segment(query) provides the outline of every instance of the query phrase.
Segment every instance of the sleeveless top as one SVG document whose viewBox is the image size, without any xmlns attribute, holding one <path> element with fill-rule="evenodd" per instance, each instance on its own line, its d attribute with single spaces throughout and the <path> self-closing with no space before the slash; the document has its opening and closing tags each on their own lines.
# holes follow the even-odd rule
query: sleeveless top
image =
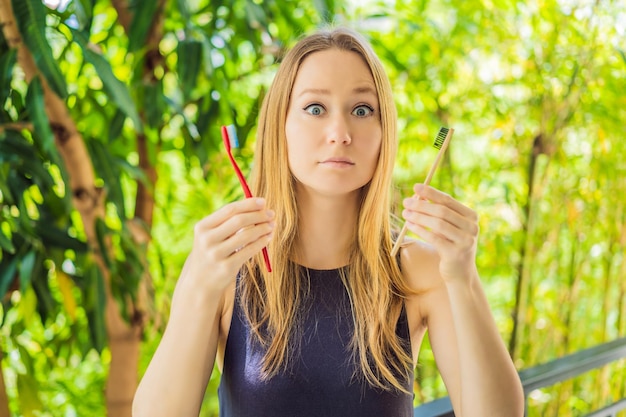
<svg viewBox="0 0 626 417">
<path fill-rule="evenodd" d="M 223 372 L 218 390 L 220 417 L 377 417 L 409 417 L 413 415 L 413 396 L 394 389 L 388 391 L 373 387 L 361 378 L 354 377 L 359 365 L 353 360 L 349 344 L 354 329 L 348 293 L 340 278 L 340 270 L 318 270 L 303 268 L 304 285 L 310 279 L 310 287 L 302 316 L 302 330 L 299 346 L 286 369 L 264 382 L 261 378 L 261 365 L 265 350 L 253 337 L 237 296 L 234 305 L 233 314 L 225 351 Z M 411 355 L 410 336 L 406 313 L 404 307 L 396 326 L 396 334 L 405 347 L 407 354 Z M 405 390 L 413 392 L 413 369 L 402 381 Z"/>
</svg>

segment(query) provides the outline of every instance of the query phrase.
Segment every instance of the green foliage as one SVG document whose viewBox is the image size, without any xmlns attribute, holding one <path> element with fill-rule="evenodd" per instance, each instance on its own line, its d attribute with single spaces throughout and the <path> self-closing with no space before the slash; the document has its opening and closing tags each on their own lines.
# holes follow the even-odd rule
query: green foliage
<svg viewBox="0 0 626 417">
<path fill-rule="evenodd" d="M 107 94 L 108 98 L 128 117 L 132 120 L 135 128 L 138 132 L 142 130 L 142 124 L 137 109 L 128 89 L 128 86 L 119 80 L 113 72 L 110 63 L 100 54 L 90 49 L 85 34 L 73 30 L 74 41 L 80 45 L 83 54 L 86 61 L 93 65 L 103 84 L 103 89 Z M 154 2 L 145 2 L 149 4 Z"/>
<path fill-rule="evenodd" d="M 131 23 L 123 29 L 111 4 L 86 0 L 75 0 L 64 10 L 49 10 L 39 0 L 13 2 L 19 29 L 43 79 L 63 100 L 85 143 L 95 171 L 97 188 L 105 195 L 106 218 L 95 221 L 96 241 L 89 244 L 79 214 L 71 207 L 72 184 L 55 145 L 55 127 L 49 124 L 40 77 L 27 84 L 15 68 L 18 55 L 1 40 L 0 83 L 3 100 L 0 113 L 0 292 L 3 301 L 2 318 L 3 350 L 12 353 L 3 360 L 12 410 L 27 415 L 77 415 L 104 415 L 102 394 L 85 395 L 85 388 L 100 393 L 108 360 L 104 307 L 106 302 L 103 276 L 92 255 L 99 252 L 111 276 L 111 290 L 125 319 L 134 320 L 140 280 L 147 275 L 146 244 L 137 242 L 133 231 L 142 230 L 154 236 L 162 233 L 162 212 L 174 223 L 180 221 L 169 212 L 179 201 L 160 198 L 163 193 L 179 192 L 185 182 L 204 194 L 220 178 L 228 178 L 232 174 L 223 160 L 218 133 L 220 124 L 240 122 L 242 142 L 251 134 L 263 91 L 283 45 L 292 42 L 299 32 L 314 27 L 320 17 L 307 1 L 267 2 L 235 1 L 227 5 L 220 2 L 163 2 L 164 11 L 156 2 L 130 1 Z M 162 240 L 151 245 L 150 262 L 162 269 L 151 271 L 158 294 L 153 307 L 147 307 L 155 323 L 167 308 L 158 301 L 171 295 L 171 275 L 177 275 L 181 259 L 169 265 L 176 242 L 166 246 Z M 205 203 L 192 214 L 194 218 L 241 194 L 234 176 L 231 183 L 221 181 L 223 193 L 207 193 Z M 135 214 L 140 186 L 157 200 L 154 231 Z M 178 182 L 166 174 L 169 159 L 175 159 Z M 152 184 L 145 166 L 156 166 L 160 181 Z M 318 9 L 331 14 L 335 2 L 317 2 Z M 163 19 L 162 33 L 153 31 L 155 19 Z M 215 401 L 207 401 L 207 413 L 215 409 Z M 187 239 L 188 218 L 180 232 Z M 242 149 L 243 164 L 247 162 L 250 153 Z M 186 201 L 198 202 L 197 196 L 187 196 Z M 156 337 L 163 327 L 155 325 Z"/>
<path fill-rule="evenodd" d="M 522 369 L 626 334 L 623 283 L 625 242 L 624 190 L 624 142 L 620 139 L 626 117 L 623 94 L 617 94 L 626 79 L 626 67 L 619 53 L 621 27 L 615 17 L 625 12 L 615 3 L 565 5 L 561 2 L 526 3 L 490 2 L 478 8 L 475 3 L 398 2 L 394 9 L 364 10 L 360 18 L 376 27 L 368 33 L 390 71 L 400 117 L 400 149 L 396 174 L 399 197 L 407 195 L 413 182 L 422 181 L 436 153 L 430 146 L 440 125 L 456 128 L 447 159 L 435 177 L 434 184 L 477 209 L 481 216 L 481 235 L 478 262 L 501 333 L 508 342 L 513 330 L 512 312 L 518 305 L 518 334 L 514 344 L 516 365 Z M 582 415 L 624 395 L 616 388 L 624 384 L 619 362 L 602 371 L 614 377 L 613 383 L 591 388 L 598 378 L 591 374 L 531 396 L 529 415 Z M 418 370 L 420 400 L 446 395 L 427 343 Z M 521 293 L 515 293 L 519 281 Z"/>
<path fill-rule="evenodd" d="M 65 79 L 59 69 L 45 34 L 46 24 L 46 9 L 42 2 L 37 0 L 11 0 L 13 9 L 20 31 L 25 43 L 32 52 L 37 66 L 52 88 L 61 98 L 67 97 L 67 89 Z"/>
</svg>

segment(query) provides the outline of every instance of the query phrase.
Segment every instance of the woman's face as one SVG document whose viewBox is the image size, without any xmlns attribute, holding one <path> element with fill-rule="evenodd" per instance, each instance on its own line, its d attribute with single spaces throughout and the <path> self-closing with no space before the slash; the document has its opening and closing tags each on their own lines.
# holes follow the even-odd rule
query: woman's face
<svg viewBox="0 0 626 417">
<path fill-rule="evenodd" d="M 297 186 L 325 195 L 337 195 L 350 193 L 360 189 L 370 181 L 377 165 L 382 139 L 379 102 L 374 80 L 368 67 L 361 56 L 354 52 L 332 49 L 313 53 L 304 59 L 300 67 L 293 87 L 285 126 L 290 170 L 298 181 Z"/>
</svg>

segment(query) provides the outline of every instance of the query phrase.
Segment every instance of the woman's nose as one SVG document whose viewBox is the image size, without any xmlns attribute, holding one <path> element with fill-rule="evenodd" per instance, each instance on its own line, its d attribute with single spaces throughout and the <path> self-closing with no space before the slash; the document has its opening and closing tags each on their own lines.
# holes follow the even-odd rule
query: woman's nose
<svg viewBox="0 0 626 417">
<path fill-rule="evenodd" d="M 337 143 L 347 145 L 351 144 L 351 136 L 350 129 L 348 121 L 343 115 L 337 115 L 331 119 L 331 123 L 328 127 L 327 135 L 327 139 L 329 143 Z"/>
</svg>

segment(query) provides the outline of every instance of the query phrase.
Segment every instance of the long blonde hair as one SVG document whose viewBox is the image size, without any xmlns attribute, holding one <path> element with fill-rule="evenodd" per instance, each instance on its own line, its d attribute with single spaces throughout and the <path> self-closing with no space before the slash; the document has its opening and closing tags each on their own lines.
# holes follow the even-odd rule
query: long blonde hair
<svg viewBox="0 0 626 417">
<path fill-rule="evenodd" d="M 390 195 L 393 167 L 397 149 L 396 124 L 396 112 L 389 80 L 380 61 L 371 47 L 361 35 L 347 28 L 337 28 L 317 32 L 302 39 L 287 53 L 264 100 L 259 119 L 252 183 L 253 192 L 266 198 L 268 206 L 276 211 L 275 235 L 268 247 L 274 272 L 267 273 L 259 256 L 247 263 L 241 282 L 241 305 L 255 336 L 267 349 L 263 362 L 263 374 L 268 379 L 288 365 L 297 350 L 299 331 L 297 324 L 305 287 L 301 277 L 302 267 L 293 262 L 298 234 L 298 209 L 295 194 L 294 179 L 288 165 L 285 124 L 293 84 L 300 66 L 305 58 L 315 52 L 334 48 L 358 53 L 367 64 L 372 74 L 378 95 L 383 136 L 377 167 L 370 182 L 361 191 L 360 211 L 355 226 L 356 231 L 350 251 L 350 263 L 342 278 L 351 302 L 354 325 L 351 349 L 363 377 L 372 385 L 384 389 L 397 389 L 406 393 L 406 378 L 412 367 L 412 358 L 396 334 L 396 325 L 402 310 L 404 297 L 410 292 L 403 279 L 397 260 L 390 255 L 392 247 L 392 227 L 390 221 Z"/>
</svg>

